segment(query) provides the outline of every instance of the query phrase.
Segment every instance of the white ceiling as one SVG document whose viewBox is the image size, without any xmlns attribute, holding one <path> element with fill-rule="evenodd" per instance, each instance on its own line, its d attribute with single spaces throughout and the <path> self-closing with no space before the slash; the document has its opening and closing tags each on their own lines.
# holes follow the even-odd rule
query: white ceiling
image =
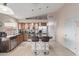
<svg viewBox="0 0 79 59">
<path fill-rule="evenodd" d="M 6 23 L 4 22 L 15 23 L 16 21 L 16 19 L 13 19 L 15 18 L 8 15 L 0 13 L 0 22 Z"/>
<path fill-rule="evenodd" d="M 55 12 L 56 11 L 64 5 L 63 3 L 8 3 L 8 5 L 7 6 L 11 8 L 14 12 L 16 16 L 22 19 L 24 19 L 30 17 L 37 16 L 49 13 L 50 12 Z"/>
</svg>

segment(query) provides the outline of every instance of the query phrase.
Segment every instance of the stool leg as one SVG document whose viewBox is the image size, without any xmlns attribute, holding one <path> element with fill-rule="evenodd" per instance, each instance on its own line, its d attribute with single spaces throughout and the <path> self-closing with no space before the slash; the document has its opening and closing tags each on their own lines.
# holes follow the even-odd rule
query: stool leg
<svg viewBox="0 0 79 59">
<path fill-rule="evenodd" d="M 46 55 L 46 43 L 44 42 L 45 43 L 44 46 L 44 55 Z"/>
<path fill-rule="evenodd" d="M 38 55 L 37 46 L 37 42 L 35 42 L 35 53 L 34 51 L 35 55 Z"/>
<path fill-rule="evenodd" d="M 44 51 L 45 49 L 44 54 L 45 55 L 49 54 L 49 53 L 46 49 L 47 45 L 46 47 L 46 42 L 43 43 L 45 43 L 44 47 L 45 45 Z"/>
<path fill-rule="evenodd" d="M 35 43 L 35 53 L 34 51 L 35 55 L 37 55 L 36 46 L 36 41 Z"/>
</svg>

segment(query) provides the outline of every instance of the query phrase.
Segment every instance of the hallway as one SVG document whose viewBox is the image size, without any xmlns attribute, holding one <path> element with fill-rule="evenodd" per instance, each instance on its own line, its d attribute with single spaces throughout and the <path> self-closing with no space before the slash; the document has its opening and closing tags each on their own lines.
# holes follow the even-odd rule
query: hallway
<svg viewBox="0 0 79 59">
<path fill-rule="evenodd" d="M 17 47 L 13 50 L 11 52 L 8 52 L 8 53 L 0 53 L 0 56 L 35 56 L 32 54 L 32 49 L 31 49 L 32 47 L 31 47 L 31 42 L 24 42 L 20 44 L 18 47 Z M 49 48 L 50 50 L 49 50 L 49 55 L 48 56 L 75 56 L 75 54 L 68 49 L 60 45 L 60 44 L 54 41 L 49 42 Z M 44 56 L 44 54 L 40 54 L 38 56 Z M 52 43 L 51 43 L 52 42 Z"/>
</svg>

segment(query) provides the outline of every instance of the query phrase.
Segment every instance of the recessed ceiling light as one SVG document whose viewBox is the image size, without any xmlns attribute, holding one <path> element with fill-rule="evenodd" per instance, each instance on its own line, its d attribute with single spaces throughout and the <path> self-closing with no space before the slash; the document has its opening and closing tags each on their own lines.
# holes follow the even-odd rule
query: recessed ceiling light
<svg viewBox="0 0 79 59">
<path fill-rule="evenodd" d="M 31 10 L 34 11 L 34 9 Z"/>
<path fill-rule="evenodd" d="M 41 8 L 38 9 L 41 10 Z"/>
<path fill-rule="evenodd" d="M 49 6 L 45 7 L 48 8 L 48 7 Z"/>
</svg>

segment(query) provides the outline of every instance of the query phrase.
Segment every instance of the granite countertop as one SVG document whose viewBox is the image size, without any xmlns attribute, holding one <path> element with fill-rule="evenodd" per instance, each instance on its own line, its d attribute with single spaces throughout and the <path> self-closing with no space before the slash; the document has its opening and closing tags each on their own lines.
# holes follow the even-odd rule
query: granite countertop
<svg viewBox="0 0 79 59">
<path fill-rule="evenodd" d="M 16 36 L 21 34 L 17 34 L 13 35 L 9 35 L 5 37 L 7 38 L 13 37 Z"/>
<path fill-rule="evenodd" d="M 15 34 L 17 35 L 9 35 L 5 37 L 2 38 L 2 41 L 5 41 L 10 40 L 11 37 L 14 37 L 20 34 Z"/>
</svg>

